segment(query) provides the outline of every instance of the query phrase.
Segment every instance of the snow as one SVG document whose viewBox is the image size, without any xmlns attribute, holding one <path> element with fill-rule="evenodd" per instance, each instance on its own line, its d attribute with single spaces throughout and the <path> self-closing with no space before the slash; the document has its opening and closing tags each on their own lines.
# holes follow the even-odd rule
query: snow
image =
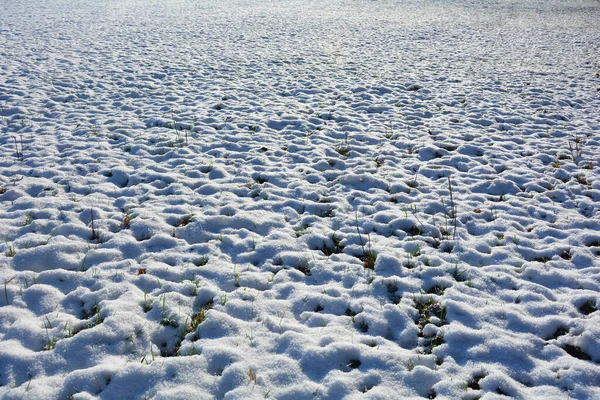
<svg viewBox="0 0 600 400">
<path fill-rule="evenodd" d="M 600 399 L 600 86 L 598 2 L 591 0 L 560 1 L 380 0 L 191 1 L 110 0 L 106 1 L 3 1 L 0 25 L 0 398 L 306 399 L 383 398 L 497 399 L 501 398 Z"/>
</svg>

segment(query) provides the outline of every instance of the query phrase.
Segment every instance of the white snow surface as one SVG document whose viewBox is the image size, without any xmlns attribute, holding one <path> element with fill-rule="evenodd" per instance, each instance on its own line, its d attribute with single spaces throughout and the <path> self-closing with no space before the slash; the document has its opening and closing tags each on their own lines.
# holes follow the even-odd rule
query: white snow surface
<svg viewBox="0 0 600 400">
<path fill-rule="evenodd" d="M 222 399 L 399 399 L 422 398 L 455 399 L 599 399 L 600 395 L 600 2 L 593 0 L 421 0 L 166 0 L 0 0 L 0 396 L 4 399 Z"/>
</svg>

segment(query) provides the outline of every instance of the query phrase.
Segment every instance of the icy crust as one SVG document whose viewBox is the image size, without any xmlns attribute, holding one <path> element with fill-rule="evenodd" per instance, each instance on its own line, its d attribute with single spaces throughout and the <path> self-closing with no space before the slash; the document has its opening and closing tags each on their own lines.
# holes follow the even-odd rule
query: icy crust
<svg viewBox="0 0 600 400">
<path fill-rule="evenodd" d="M 522 399 L 600 398 L 600 111 L 597 45 L 600 41 L 599 4 L 593 1 L 450 2 L 376 1 L 196 2 L 192 1 L 42 2 L 34 0 L 4 3 L 0 15 L 0 323 L 0 394 L 1 398 L 310 399 L 365 398 Z"/>
</svg>

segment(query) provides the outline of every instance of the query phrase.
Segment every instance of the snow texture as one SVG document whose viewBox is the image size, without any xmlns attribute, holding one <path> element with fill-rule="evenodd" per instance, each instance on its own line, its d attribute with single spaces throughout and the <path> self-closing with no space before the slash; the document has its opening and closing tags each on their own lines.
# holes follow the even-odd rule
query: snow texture
<svg viewBox="0 0 600 400">
<path fill-rule="evenodd" d="M 0 396 L 4 399 L 214 399 L 393 399 L 429 398 L 448 399 L 600 399 L 600 213 L 600 2 L 593 0 L 447 0 L 207 0 L 50 0 L 0 1 Z"/>
</svg>

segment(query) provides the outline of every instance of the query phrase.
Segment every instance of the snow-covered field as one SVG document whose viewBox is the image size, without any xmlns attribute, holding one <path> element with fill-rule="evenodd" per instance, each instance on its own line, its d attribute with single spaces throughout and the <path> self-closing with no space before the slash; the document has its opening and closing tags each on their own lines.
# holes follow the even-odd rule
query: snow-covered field
<svg viewBox="0 0 600 400">
<path fill-rule="evenodd" d="M 596 0 L 469 0 L 248 0 L 62 0 L 0 0 L 0 398 L 184 399 L 215 398 L 333 399 L 344 398 L 400 399 L 600 398 L 600 3 Z"/>
</svg>

